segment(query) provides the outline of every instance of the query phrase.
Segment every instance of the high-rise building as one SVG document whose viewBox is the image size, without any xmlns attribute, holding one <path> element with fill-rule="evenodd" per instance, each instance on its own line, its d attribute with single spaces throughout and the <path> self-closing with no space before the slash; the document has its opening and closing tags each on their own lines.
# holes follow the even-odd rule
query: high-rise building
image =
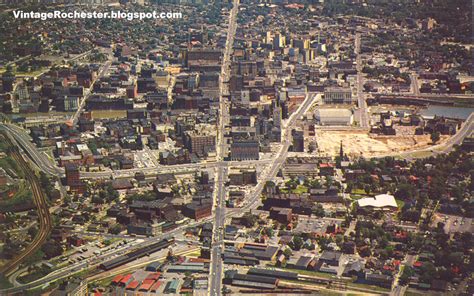
<svg viewBox="0 0 474 296">
<path fill-rule="evenodd" d="M 194 130 L 186 131 L 185 136 L 184 143 L 186 147 L 190 152 L 200 154 L 205 154 L 208 152 L 215 151 L 216 141 L 216 131 L 207 125 L 196 125 Z"/>
<path fill-rule="evenodd" d="M 79 167 L 75 164 L 67 164 L 65 165 L 66 185 L 70 187 L 70 191 L 72 192 L 79 193 L 81 194 L 85 192 L 85 185 L 80 179 L 80 174 Z"/>
<path fill-rule="evenodd" d="M 9 92 L 13 91 L 13 85 L 15 80 L 15 76 L 10 72 L 6 71 L 2 76 L 2 81 L 3 91 L 5 92 Z"/>
<path fill-rule="evenodd" d="M 296 152 L 304 152 L 304 131 L 295 129 L 292 130 L 293 146 L 293 151 Z"/>
<path fill-rule="evenodd" d="M 280 49 L 285 47 L 286 43 L 285 36 L 281 35 L 280 33 L 276 33 L 273 39 L 273 48 L 276 49 Z"/>
<path fill-rule="evenodd" d="M 281 128 L 282 114 L 280 104 L 278 99 L 276 99 L 273 104 L 273 125 L 278 128 Z"/>
<path fill-rule="evenodd" d="M 80 182 L 80 172 L 78 166 L 74 164 L 68 164 L 65 166 L 66 184 L 68 186 L 76 184 L 79 182 Z"/>
<path fill-rule="evenodd" d="M 79 97 L 75 96 L 65 96 L 64 99 L 64 111 L 69 112 L 78 110 L 79 104 Z"/>
</svg>

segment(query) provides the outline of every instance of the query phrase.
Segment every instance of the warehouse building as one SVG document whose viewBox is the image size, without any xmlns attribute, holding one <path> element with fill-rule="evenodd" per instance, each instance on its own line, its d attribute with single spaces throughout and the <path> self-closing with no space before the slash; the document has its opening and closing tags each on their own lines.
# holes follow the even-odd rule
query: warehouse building
<svg viewBox="0 0 474 296">
<path fill-rule="evenodd" d="M 236 270 L 232 270 L 225 273 L 225 282 L 229 283 L 232 285 L 262 289 L 275 289 L 277 286 L 279 280 L 277 278 L 273 278 L 264 276 L 251 275 L 245 274 L 240 274 L 235 271 Z"/>
<path fill-rule="evenodd" d="M 168 267 L 167 271 L 171 273 L 183 273 L 187 272 L 196 273 L 206 273 L 208 272 L 208 268 L 206 267 L 204 263 L 195 262 L 197 263 L 195 263 L 189 262 L 185 263 L 179 264 L 173 264 Z"/>
<path fill-rule="evenodd" d="M 264 276 L 267 277 L 280 279 L 297 280 L 298 278 L 298 274 L 294 272 L 289 272 L 276 270 L 272 269 L 252 268 L 251 267 L 248 271 L 248 275 Z"/>
<path fill-rule="evenodd" d="M 348 126 L 352 125 L 353 121 L 353 116 L 352 111 L 347 109 L 331 108 L 326 108 L 322 109 L 317 109 L 314 114 L 316 123 L 322 126 Z"/>
</svg>

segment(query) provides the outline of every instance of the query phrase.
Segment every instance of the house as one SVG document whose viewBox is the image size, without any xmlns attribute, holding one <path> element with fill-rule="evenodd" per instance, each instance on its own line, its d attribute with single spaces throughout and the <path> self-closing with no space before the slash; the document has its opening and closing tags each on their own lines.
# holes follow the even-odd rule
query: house
<svg viewBox="0 0 474 296">
<path fill-rule="evenodd" d="M 130 179 L 116 179 L 112 181 L 112 187 L 116 190 L 120 190 L 131 189 L 134 187 Z"/>
<path fill-rule="evenodd" d="M 343 253 L 348 254 L 355 254 L 356 245 L 355 242 L 351 241 L 346 241 L 348 242 L 343 242 L 342 248 L 341 249 Z"/>
</svg>

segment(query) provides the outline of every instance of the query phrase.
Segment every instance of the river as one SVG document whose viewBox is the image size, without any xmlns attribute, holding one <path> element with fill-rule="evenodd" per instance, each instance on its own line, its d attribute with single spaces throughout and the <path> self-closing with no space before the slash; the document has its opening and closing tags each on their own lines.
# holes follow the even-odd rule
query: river
<svg viewBox="0 0 474 296">
<path fill-rule="evenodd" d="M 472 107 L 455 107 L 447 106 L 431 105 L 426 108 L 427 109 L 422 109 L 420 113 L 425 116 L 443 116 L 449 118 L 461 119 L 463 120 L 467 119 L 472 112 L 474 112 L 474 108 Z"/>
</svg>

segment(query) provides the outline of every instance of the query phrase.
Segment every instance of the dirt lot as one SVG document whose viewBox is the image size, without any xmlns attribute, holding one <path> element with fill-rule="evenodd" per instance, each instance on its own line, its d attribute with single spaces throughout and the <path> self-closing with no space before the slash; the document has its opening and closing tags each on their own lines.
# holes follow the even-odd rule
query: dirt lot
<svg viewBox="0 0 474 296">
<path fill-rule="evenodd" d="M 339 154 L 339 147 L 342 140 L 344 152 L 351 157 L 361 156 L 368 157 L 407 151 L 425 148 L 431 146 L 430 135 L 416 136 L 408 131 L 400 131 L 397 136 L 384 136 L 372 135 L 362 131 L 331 131 L 317 130 L 316 135 L 319 151 L 323 154 L 330 156 L 335 156 Z M 443 135 L 440 142 L 445 141 L 448 137 Z"/>
<path fill-rule="evenodd" d="M 124 118 L 127 116 L 125 110 L 94 110 L 93 112 L 92 110 L 92 115 L 93 119 L 109 119 L 120 118 Z"/>
</svg>

